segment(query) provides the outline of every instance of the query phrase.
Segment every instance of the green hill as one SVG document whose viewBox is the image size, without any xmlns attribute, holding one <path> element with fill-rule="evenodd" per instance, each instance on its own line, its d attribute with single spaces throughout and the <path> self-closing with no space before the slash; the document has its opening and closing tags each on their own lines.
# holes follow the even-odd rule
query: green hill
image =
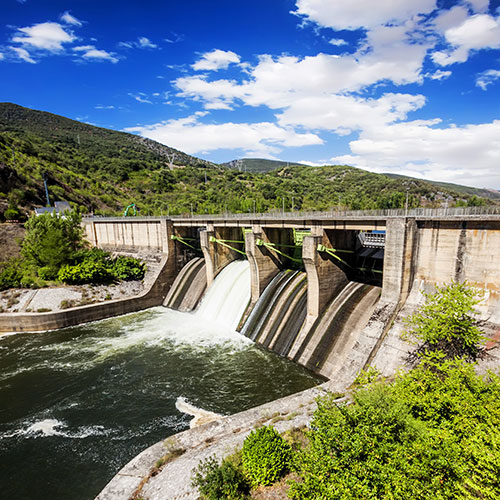
<svg viewBox="0 0 500 500">
<path fill-rule="evenodd" d="M 494 200 L 500 201 L 500 191 L 492 189 L 486 189 L 478 188 L 451 183 L 448 183 L 436 181 L 426 181 L 430 184 L 438 188 L 449 190 L 459 194 L 487 198 Z M 398 179 L 413 180 L 417 180 L 414 178 L 397 174 L 383 174 L 393 178 Z"/>
<path fill-rule="evenodd" d="M 240 171 L 241 163 L 217 165 L 138 136 L 97 127 L 45 112 L 37 111 L 4 102 L 0 107 L 0 218 L 15 218 L 16 212 L 24 213 L 36 206 L 46 205 L 42 175 L 46 174 L 51 201 L 68 200 L 83 210 L 109 215 L 119 215 L 129 203 L 135 202 L 142 215 L 237 212 L 284 210 L 327 210 L 331 208 L 354 209 L 404 208 L 407 192 L 410 207 L 452 205 L 473 205 L 494 203 L 489 195 L 460 186 L 435 185 L 421 180 L 381 175 L 346 166 L 312 167 L 257 159 L 243 160 L 245 167 Z"/>
<path fill-rule="evenodd" d="M 265 173 L 288 166 L 305 166 L 298 163 L 292 163 L 281 161 L 263 159 L 245 158 L 243 159 L 233 160 L 229 162 L 221 164 L 221 166 L 236 170 L 240 172 Z"/>
</svg>

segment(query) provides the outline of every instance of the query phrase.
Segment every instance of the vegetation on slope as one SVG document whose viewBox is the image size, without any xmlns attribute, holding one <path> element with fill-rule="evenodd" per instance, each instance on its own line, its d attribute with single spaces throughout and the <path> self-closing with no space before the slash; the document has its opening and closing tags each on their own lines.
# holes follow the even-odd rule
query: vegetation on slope
<svg viewBox="0 0 500 500">
<path fill-rule="evenodd" d="M 21 247 L 21 256 L 0 263 L 0 290 L 19 287 L 30 287 L 37 288 L 56 283 L 79 284 L 96 283 L 109 283 L 120 280 L 131 280 L 142 279 L 145 273 L 145 264 L 134 258 L 122 256 L 112 259 L 109 253 L 96 248 L 88 249 L 84 241 L 80 215 L 75 210 L 62 217 L 45 214 L 38 217 L 32 215 L 26 224 L 26 234 Z"/>
<path fill-rule="evenodd" d="M 490 203 L 487 199 L 445 188 L 437 188 L 424 181 L 392 178 L 345 166 L 310 167 L 290 165 L 265 173 L 241 172 L 198 159 L 141 137 L 96 127 L 48 113 L 32 110 L 4 102 L 0 107 L 0 215 L 5 219 L 17 219 L 32 207 L 46 205 L 42 175 L 46 174 L 52 203 L 61 198 L 81 207 L 82 211 L 118 216 L 130 202 L 135 202 L 142 215 L 237 212 L 285 210 L 303 210 L 404 208 L 407 194 L 410 207 L 452 205 L 474 205 Z"/>
<path fill-rule="evenodd" d="M 469 362 L 472 341 L 476 355 L 481 349 L 474 300 L 475 291 L 458 284 L 452 284 L 428 295 L 425 306 L 409 320 L 409 330 L 428 347 L 417 351 L 418 364 L 413 370 L 397 374 L 393 381 L 375 379 L 373 369 L 357 377 L 363 384 L 348 401 L 333 394 L 320 398 L 308 430 L 285 435 L 291 445 L 276 445 L 276 435 L 267 428 L 258 429 L 245 440 L 243 452 L 224 459 L 220 465 L 213 458 L 194 471 L 193 480 L 204 498 L 233 499 L 253 498 L 256 486 L 268 484 L 270 463 L 274 481 L 291 468 L 293 472 L 288 481 L 288 496 L 296 500 L 387 499 L 396 500 L 495 499 L 500 497 L 500 440 L 496 431 L 500 423 L 500 376 L 490 373 L 484 378 L 475 373 L 474 364 Z M 251 457 L 251 469 L 245 462 L 245 457 Z M 222 473 L 230 468 L 232 475 Z M 459 312 L 450 307 L 454 302 Z M 258 497 L 263 499 L 261 486 Z M 460 315 L 464 322 L 456 322 Z M 259 435 L 258 447 L 254 445 Z"/>
</svg>

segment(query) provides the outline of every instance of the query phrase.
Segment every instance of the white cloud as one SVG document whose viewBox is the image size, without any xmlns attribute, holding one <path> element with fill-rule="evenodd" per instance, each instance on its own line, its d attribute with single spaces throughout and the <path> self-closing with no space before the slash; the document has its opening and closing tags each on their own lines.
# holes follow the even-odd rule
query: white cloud
<svg viewBox="0 0 500 500">
<path fill-rule="evenodd" d="M 422 107 L 425 103 L 425 97 L 421 95 L 395 94 L 386 94 L 378 99 L 369 99 L 352 96 L 337 95 L 314 97 L 305 97 L 290 104 L 284 112 L 278 116 L 278 123 L 283 126 L 295 126 L 313 130 L 320 129 L 335 131 L 338 135 L 346 135 L 358 130 L 375 127 L 405 119 L 408 113 Z"/>
<path fill-rule="evenodd" d="M 10 49 L 16 53 L 18 57 L 26 62 L 33 64 L 34 64 L 38 63 L 32 58 L 27 50 L 23 48 L 19 47 L 10 47 Z"/>
<path fill-rule="evenodd" d="M 357 91 L 365 87 L 387 80 L 399 85 L 422 81 L 421 67 L 427 51 L 424 46 L 393 42 L 369 53 L 340 56 L 324 54 L 302 58 L 287 56 L 273 57 L 269 55 L 261 56 L 258 64 L 248 71 L 250 78 L 240 83 L 233 80 L 224 80 L 208 81 L 207 76 L 192 76 L 179 78 L 173 83 L 180 91 L 179 96 L 205 101 L 207 108 L 224 105 L 227 109 L 238 99 L 250 106 L 266 105 L 274 109 L 286 108 L 302 97 L 310 97 Z"/>
<path fill-rule="evenodd" d="M 489 6 L 490 0 L 467 0 L 466 4 L 467 3 L 470 5 L 474 12 L 479 13 L 483 13 L 487 11 Z"/>
<path fill-rule="evenodd" d="M 4 54 L 0 52 L 0 60 L 4 59 Z"/>
<path fill-rule="evenodd" d="M 18 29 L 18 34 L 12 38 L 13 42 L 25 45 L 30 45 L 38 49 L 42 49 L 54 52 L 61 51 L 63 50 L 63 44 L 73 42 L 76 38 L 73 34 L 66 31 L 63 28 L 59 23 L 50 22 L 46 22 L 27 27 Z"/>
<path fill-rule="evenodd" d="M 427 121 L 414 121 L 373 127 L 362 132 L 359 138 L 350 143 L 352 154 L 331 158 L 332 163 L 345 163 L 378 172 L 391 172 L 444 181 L 489 188 L 500 188 L 500 171 L 497 166 L 500 155 L 500 120 L 478 125 L 470 125 L 442 127 L 439 119 Z"/>
<path fill-rule="evenodd" d="M 128 95 L 133 98 L 137 101 L 141 103 L 153 104 L 151 100 L 149 100 L 147 95 L 141 92 L 140 92 L 136 94 L 133 93 L 129 93 Z"/>
<path fill-rule="evenodd" d="M 154 49 L 158 48 L 158 45 L 153 43 L 150 39 L 144 36 L 140 36 L 142 37 L 138 37 L 137 41 L 133 41 L 121 42 L 118 44 L 119 46 L 131 49 L 134 48 L 145 49 L 149 48 L 150 49 Z"/>
<path fill-rule="evenodd" d="M 361 28 L 371 28 L 385 24 L 402 23 L 419 14 L 431 13 L 436 7 L 436 0 L 377 0 L 375 4 L 373 0 L 297 0 L 295 14 L 303 16 L 307 19 L 320 25 L 338 30 L 353 30 Z"/>
<path fill-rule="evenodd" d="M 334 38 L 330 40 L 329 39 L 329 43 L 332 45 L 337 46 L 343 46 L 348 44 L 346 40 L 339 38 Z"/>
<path fill-rule="evenodd" d="M 447 29 L 444 34 L 446 40 L 450 46 L 449 49 L 435 52 L 432 56 L 433 60 L 438 64 L 444 66 L 459 62 L 466 62 L 471 51 L 475 50 L 500 48 L 500 16 L 496 18 L 485 14 L 478 14 L 468 18 L 458 25 Z"/>
<path fill-rule="evenodd" d="M 440 81 L 449 78 L 453 72 L 449 71 L 438 70 L 433 73 L 428 73 L 424 76 L 433 80 L 438 80 Z"/>
<path fill-rule="evenodd" d="M 476 80 L 476 86 L 480 87 L 482 90 L 486 90 L 489 85 L 493 84 L 496 80 L 500 79 L 500 70 L 495 70 L 491 69 L 484 72 L 479 75 Z"/>
<path fill-rule="evenodd" d="M 150 41 L 147 37 L 139 37 L 138 40 L 138 44 L 140 48 L 157 48 L 158 46 Z"/>
<path fill-rule="evenodd" d="M 216 71 L 220 69 L 228 69 L 229 64 L 233 63 L 237 64 L 241 61 L 239 55 L 231 51 L 227 51 L 216 49 L 203 55 L 196 63 L 192 65 L 192 68 L 197 71 Z"/>
<path fill-rule="evenodd" d="M 97 105 L 96 104 L 95 109 L 102 110 L 110 110 L 115 109 L 115 106 L 111 105 Z"/>
<path fill-rule="evenodd" d="M 200 115 L 193 115 L 184 119 L 170 120 L 148 126 L 129 127 L 124 131 L 136 133 L 191 154 L 194 154 L 222 149 L 243 150 L 250 153 L 268 157 L 280 152 L 283 147 L 293 147 L 319 144 L 323 142 L 317 135 L 309 133 L 298 133 L 291 129 L 280 127 L 273 123 L 266 122 L 256 123 L 240 123 L 208 124 L 199 121 Z"/>
<path fill-rule="evenodd" d="M 67 11 L 60 16 L 61 20 L 67 24 L 78 26 L 82 26 L 82 22 L 80 20 L 73 16 Z"/>
<path fill-rule="evenodd" d="M 95 48 L 95 46 L 91 45 L 85 45 L 83 46 L 79 46 L 72 48 L 76 52 L 82 52 L 81 57 L 86 60 L 97 61 L 109 61 L 113 63 L 118 63 L 118 58 L 114 54 L 100 49 Z"/>
</svg>

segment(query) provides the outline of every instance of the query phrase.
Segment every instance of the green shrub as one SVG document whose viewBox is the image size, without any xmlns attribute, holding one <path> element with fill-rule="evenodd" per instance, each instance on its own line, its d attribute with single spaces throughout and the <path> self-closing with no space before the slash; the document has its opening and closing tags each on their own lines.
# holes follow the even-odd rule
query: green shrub
<svg viewBox="0 0 500 500">
<path fill-rule="evenodd" d="M 61 268 L 58 273 L 58 280 L 64 283 L 71 284 L 84 284 L 93 283 L 98 284 L 109 283 L 113 281 L 114 277 L 110 268 L 102 261 L 86 260 L 74 266 L 66 265 Z"/>
<path fill-rule="evenodd" d="M 23 270 L 22 261 L 19 259 L 11 259 L 11 260 L 3 264 L 3 268 L 0 269 L 0 290 L 11 288 L 19 287 L 23 276 Z"/>
<path fill-rule="evenodd" d="M 243 469 L 249 478 L 252 486 L 255 487 L 261 485 L 271 485 L 284 475 L 290 469 L 291 457 L 291 450 L 290 446 L 272 426 L 265 426 L 251 432 L 244 442 L 242 452 L 242 461 Z"/>
<path fill-rule="evenodd" d="M 393 383 L 378 382 L 356 392 L 352 404 L 337 403 L 331 395 L 320 399 L 308 432 L 309 446 L 301 453 L 298 470 L 299 479 L 292 482 L 288 495 L 296 500 L 324 499 L 392 499 L 396 500 L 431 499 L 445 500 L 483 498 L 493 500 L 500 497 L 500 448 L 498 439 L 492 430 L 500 426 L 500 377 L 490 374 L 486 380 L 475 374 L 473 365 L 462 360 L 434 361 L 425 359 L 419 366 L 408 373 L 399 375 Z"/>
<path fill-rule="evenodd" d="M 123 280 L 139 280 L 143 279 L 146 269 L 145 263 L 138 260 L 132 257 L 120 256 L 115 259 L 113 265 L 112 272 L 116 279 Z"/>
<path fill-rule="evenodd" d="M 244 476 L 235 464 L 229 460 L 225 460 L 219 465 L 215 456 L 212 456 L 201 462 L 197 469 L 193 471 L 192 480 L 192 485 L 197 488 L 202 497 L 207 500 L 237 500 L 245 498 L 249 488 Z"/>
<path fill-rule="evenodd" d="M 40 268 L 39 268 L 37 272 L 38 275 L 41 279 L 46 280 L 53 280 L 57 278 L 58 273 L 58 269 L 55 269 L 50 266 L 44 266 Z"/>
<path fill-rule="evenodd" d="M 475 307 L 479 302 L 479 290 L 470 287 L 465 283 L 454 282 L 448 285 L 437 287 L 435 293 L 424 293 L 425 303 L 418 311 L 406 319 L 406 338 L 413 337 L 421 344 L 415 354 L 418 359 L 433 353 L 437 353 L 446 358 L 464 357 L 469 360 L 476 359 L 481 349 L 481 344 L 485 338 L 480 328 Z"/>
<path fill-rule="evenodd" d="M 18 209 L 16 208 L 10 208 L 10 207 L 3 213 L 5 220 L 18 220 L 20 216 L 20 213 Z"/>
</svg>

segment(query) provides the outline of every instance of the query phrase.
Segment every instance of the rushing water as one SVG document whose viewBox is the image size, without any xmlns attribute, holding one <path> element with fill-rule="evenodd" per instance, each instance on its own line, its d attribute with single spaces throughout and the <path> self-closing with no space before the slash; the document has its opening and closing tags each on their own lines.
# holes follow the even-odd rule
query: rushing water
<svg viewBox="0 0 500 500">
<path fill-rule="evenodd" d="M 142 312 L 54 332 L 0 336 L 0 484 L 3 498 L 67 500 L 91 500 L 125 463 L 148 446 L 172 434 L 188 428 L 191 417 L 177 410 L 176 402 L 185 401 L 197 407 L 223 414 L 230 414 L 315 385 L 319 380 L 299 367 L 259 348 L 223 323 L 235 324 L 222 305 L 218 319 L 207 320 L 206 297 L 201 309 L 192 315 L 159 307 Z M 224 292 L 231 301 L 246 279 L 246 271 L 233 273 L 240 274 L 240 287 Z"/>
</svg>

